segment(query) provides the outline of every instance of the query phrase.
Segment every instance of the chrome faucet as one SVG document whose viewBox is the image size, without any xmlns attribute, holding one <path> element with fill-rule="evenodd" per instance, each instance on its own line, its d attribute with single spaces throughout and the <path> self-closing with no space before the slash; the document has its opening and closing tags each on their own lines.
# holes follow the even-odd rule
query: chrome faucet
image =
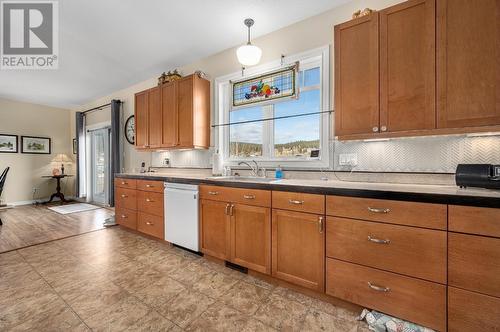
<svg viewBox="0 0 500 332">
<path fill-rule="evenodd" d="M 248 166 L 251 170 L 251 174 L 256 177 L 257 177 L 261 176 L 259 175 L 261 170 L 258 164 L 255 160 L 254 160 L 251 161 L 255 164 L 255 167 L 254 167 L 247 162 L 242 161 L 237 164 L 240 165 L 244 165 Z"/>
</svg>

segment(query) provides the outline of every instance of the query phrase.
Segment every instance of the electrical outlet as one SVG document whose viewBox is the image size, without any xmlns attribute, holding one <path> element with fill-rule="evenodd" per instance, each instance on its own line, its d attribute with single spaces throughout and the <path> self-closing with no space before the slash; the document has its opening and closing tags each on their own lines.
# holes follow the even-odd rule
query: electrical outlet
<svg viewBox="0 0 500 332">
<path fill-rule="evenodd" d="M 342 166 L 355 166 L 358 164 L 357 153 L 345 153 L 343 154 L 339 154 L 339 165 Z"/>
<path fill-rule="evenodd" d="M 171 166 L 170 165 L 170 161 L 169 158 L 163 158 L 161 162 L 162 166 L 167 167 Z"/>
</svg>

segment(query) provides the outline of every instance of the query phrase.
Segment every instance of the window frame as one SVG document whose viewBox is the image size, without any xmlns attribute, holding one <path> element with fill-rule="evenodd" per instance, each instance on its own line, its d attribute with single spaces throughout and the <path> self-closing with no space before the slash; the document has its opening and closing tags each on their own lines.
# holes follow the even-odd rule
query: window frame
<svg viewBox="0 0 500 332">
<path fill-rule="evenodd" d="M 320 84 L 312 87 L 299 87 L 299 99 L 302 92 L 319 88 L 320 92 L 320 110 L 330 110 L 330 76 L 329 65 L 330 55 L 329 45 L 319 48 L 286 57 L 284 63 L 278 60 L 261 65 L 246 69 L 243 76 L 241 72 L 229 74 L 215 79 L 215 98 L 216 114 L 215 124 L 229 124 L 229 115 L 232 107 L 231 81 L 266 73 L 273 70 L 299 62 L 299 71 L 303 71 L 320 66 Z M 277 158 L 273 157 L 275 144 L 274 139 L 274 121 L 264 122 L 263 129 L 262 157 L 235 158 L 230 156 L 230 135 L 229 126 L 223 126 L 215 127 L 215 146 L 221 153 L 224 165 L 235 167 L 240 162 L 254 159 L 263 167 L 276 167 L 280 165 L 287 168 L 294 169 L 328 168 L 332 166 L 330 150 L 329 134 L 331 129 L 331 113 L 324 113 L 319 115 L 320 127 L 320 158 L 308 159 L 284 157 Z M 260 105 L 264 110 L 264 117 L 273 117 L 274 111 L 274 103 L 264 104 Z M 237 107 L 234 111 L 241 109 L 245 107 Z"/>
</svg>

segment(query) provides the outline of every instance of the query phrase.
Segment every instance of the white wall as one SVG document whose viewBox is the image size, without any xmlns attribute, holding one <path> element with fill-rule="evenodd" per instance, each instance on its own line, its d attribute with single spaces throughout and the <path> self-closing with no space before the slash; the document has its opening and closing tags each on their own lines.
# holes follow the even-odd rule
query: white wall
<svg viewBox="0 0 500 332">
<path fill-rule="evenodd" d="M 72 152 L 72 140 L 70 134 L 70 119 L 68 110 L 39 105 L 8 100 L 0 98 L 0 134 L 14 134 L 19 136 L 19 152 L 15 154 L 11 153 L 0 153 L 0 173 L 6 167 L 11 166 L 2 197 L 6 202 L 13 203 L 32 201 L 33 188 L 38 188 L 36 198 L 40 199 L 49 197 L 55 190 L 55 180 L 41 178 L 42 175 L 50 175 L 53 168 L 59 168 L 60 164 L 51 162 L 57 153 L 64 153 L 74 160 Z M 50 155 L 21 154 L 21 135 L 30 136 L 51 137 L 52 150 Z M 65 195 L 74 196 L 73 178 L 65 178 L 63 182 Z M 74 174 L 73 165 L 65 165 L 65 173 Z"/>
<path fill-rule="evenodd" d="M 452 172 L 458 162 L 475 162 L 479 161 L 495 163 L 500 163 L 500 154 L 497 149 L 500 144 L 500 137 L 468 140 L 463 137 L 451 136 L 438 139 L 428 138 L 396 140 L 374 144 L 361 142 L 333 142 L 333 132 L 331 135 L 330 149 L 334 150 L 331 162 L 338 170 L 338 152 L 347 153 L 358 153 L 359 170 L 395 172 Z M 333 43 L 333 29 L 334 25 L 350 20 L 353 12 L 359 9 L 370 8 L 379 10 L 401 2 L 401 0 L 357 0 L 253 40 L 252 42 L 263 49 L 261 64 L 279 59 L 281 54 L 288 55 L 302 52 L 330 44 L 330 91 L 334 90 L 333 69 L 334 60 Z M 160 165 L 162 158 L 170 158 L 172 166 L 187 167 L 210 167 L 211 151 L 182 151 L 151 153 L 137 151 L 126 142 L 124 152 L 125 163 L 124 168 L 129 171 L 139 167 L 142 160 L 149 164 Z M 212 79 L 212 104 L 213 103 L 214 78 L 239 71 L 240 67 L 235 52 L 237 46 L 179 68 L 182 75 L 190 74 L 197 70 L 202 70 Z M 81 109 L 85 109 L 108 103 L 113 98 L 125 101 L 124 108 L 125 118 L 132 114 L 134 109 L 134 93 L 157 85 L 156 77 L 131 86 L 98 99 L 86 105 Z M 479 150 L 488 151 L 487 155 L 475 153 Z M 330 93 L 331 107 L 333 108 L 333 93 Z M 212 105 L 212 122 L 216 111 Z M 212 146 L 215 139 L 212 131 Z M 418 163 L 414 163 L 418 154 Z M 164 68 L 167 71 L 174 68 Z M 442 162 L 437 165 L 436 160 Z"/>
</svg>

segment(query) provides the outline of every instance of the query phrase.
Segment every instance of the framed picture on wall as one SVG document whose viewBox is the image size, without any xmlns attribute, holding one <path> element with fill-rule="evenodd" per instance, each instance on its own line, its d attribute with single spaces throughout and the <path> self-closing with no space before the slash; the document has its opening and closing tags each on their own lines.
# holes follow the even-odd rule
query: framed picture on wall
<svg viewBox="0 0 500 332">
<path fill-rule="evenodd" d="M 17 153 L 18 151 L 18 136 L 16 135 L 0 134 L 0 153 Z"/>
<path fill-rule="evenodd" d="M 21 152 L 28 154 L 51 154 L 51 138 L 39 137 L 25 136 L 21 136 Z"/>
<path fill-rule="evenodd" d="M 77 141 L 75 137 L 72 141 L 73 142 L 72 147 L 73 145 L 73 154 L 77 154 Z"/>
</svg>

